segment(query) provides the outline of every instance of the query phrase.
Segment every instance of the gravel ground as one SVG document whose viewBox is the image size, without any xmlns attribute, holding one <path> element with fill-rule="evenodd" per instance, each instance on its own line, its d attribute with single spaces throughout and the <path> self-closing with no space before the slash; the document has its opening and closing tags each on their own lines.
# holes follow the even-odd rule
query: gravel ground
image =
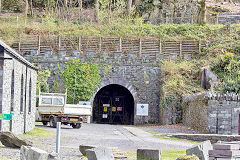
<svg viewBox="0 0 240 160">
<path fill-rule="evenodd" d="M 84 144 L 111 148 L 118 153 L 124 152 L 135 151 L 139 148 L 146 147 L 157 147 L 163 149 L 185 149 L 191 146 L 192 144 L 186 142 L 174 141 L 152 137 L 152 134 L 146 132 L 143 130 L 149 130 L 160 129 L 148 126 L 144 128 L 142 126 L 141 128 L 133 126 L 114 125 L 98 124 L 83 124 L 83 127 L 79 129 L 74 129 L 69 126 L 62 126 L 61 133 L 61 160 L 83 160 L 87 159 L 82 156 L 79 150 L 79 145 Z M 55 136 L 50 136 L 48 137 L 40 137 L 36 138 L 32 137 L 29 137 L 28 140 L 32 141 L 35 147 L 42 149 L 52 154 L 55 150 Z M 0 146 L 0 157 L 1 157 L 13 160 L 18 160 L 20 156 L 19 149 L 13 149 Z M 55 131 L 56 129 L 40 125 L 36 126 L 42 128 L 49 130 Z"/>
</svg>

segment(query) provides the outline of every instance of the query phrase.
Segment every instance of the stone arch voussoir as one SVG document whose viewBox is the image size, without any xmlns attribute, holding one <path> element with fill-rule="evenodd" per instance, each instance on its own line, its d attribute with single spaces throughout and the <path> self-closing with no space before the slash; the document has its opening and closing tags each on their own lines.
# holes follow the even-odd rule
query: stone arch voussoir
<svg viewBox="0 0 240 160">
<path fill-rule="evenodd" d="M 136 103 L 138 98 L 137 97 L 137 93 L 130 82 L 126 80 L 117 78 L 109 78 L 111 79 L 103 80 L 102 80 L 99 86 L 96 90 L 94 94 L 91 96 L 90 101 L 92 104 L 93 102 L 95 97 L 100 90 L 105 87 L 109 85 L 115 84 L 125 87 L 132 95 L 135 103 Z"/>
</svg>

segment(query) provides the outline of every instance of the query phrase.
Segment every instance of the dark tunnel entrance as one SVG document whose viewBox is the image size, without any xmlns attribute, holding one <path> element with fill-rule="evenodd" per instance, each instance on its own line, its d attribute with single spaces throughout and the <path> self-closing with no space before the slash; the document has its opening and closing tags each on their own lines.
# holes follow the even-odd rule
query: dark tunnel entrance
<svg viewBox="0 0 240 160">
<path fill-rule="evenodd" d="M 111 84 L 102 88 L 96 95 L 94 100 L 93 107 L 93 121 L 97 123 L 101 123 L 120 124 L 133 124 L 134 120 L 134 99 L 132 95 L 129 90 L 124 87 L 120 85 L 115 84 Z"/>
</svg>

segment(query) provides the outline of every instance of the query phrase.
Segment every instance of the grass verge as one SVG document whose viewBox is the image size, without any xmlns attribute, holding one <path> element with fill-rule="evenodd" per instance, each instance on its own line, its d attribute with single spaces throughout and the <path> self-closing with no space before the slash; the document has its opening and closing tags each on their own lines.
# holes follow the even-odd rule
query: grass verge
<svg viewBox="0 0 240 160">
<path fill-rule="evenodd" d="M 161 135 L 161 134 L 155 132 L 147 131 L 147 132 L 152 134 L 154 138 L 155 137 L 158 138 L 171 140 L 176 141 L 180 141 L 190 143 L 194 143 L 192 144 L 200 143 L 198 141 L 194 141 L 190 140 L 182 139 L 174 137 L 169 137 L 165 135 Z"/>
<path fill-rule="evenodd" d="M 171 149 L 169 150 L 164 149 L 163 151 L 162 149 L 162 153 L 161 160 L 175 160 L 180 157 L 184 157 L 182 156 L 186 155 L 186 151 L 184 150 Z M 125 152 L 124 153 L 123 152 L 124 156 L 128 157 L 129 160 L 136 160 L 137 158 L 136 151 L 131 151 L 129 152 Z"/>
<path fill-rule="evenodd" d="M 35 127 L 34 129 L 30 131 L 25 133 L 26 134 L 21 134 L 20 136 L 24 138 L 31 137 L 37 138 L 46 137 L 51 137 L 55 135 L 55 133 L 56 132 L 52 131 L 46 129 Z"/>
</svg>

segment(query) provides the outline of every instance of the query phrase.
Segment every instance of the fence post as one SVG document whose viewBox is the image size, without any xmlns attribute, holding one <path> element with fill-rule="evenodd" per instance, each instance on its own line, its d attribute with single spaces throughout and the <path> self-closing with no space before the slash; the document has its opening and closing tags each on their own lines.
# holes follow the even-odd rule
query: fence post
<svg viewBox="0 0 240 160">
<path fill-rule="evenodd" d="M 41 46 L 40 34 L 38 37 L 38 54 L 40 54 Z"/>
<path fill-rule="evenodd" d="M 122 51 L 122 38 L 120 36 L 119 43 L 119 49 L 121 53 Z"/>
<path fill-rule="evenodd" d="M 18 15 L 16 19 L 17 21 L 17 28 L 19 28 L 19 19 Z M 1 1 L 2 0 L 0 0 L 0 1 Z"/>
<path fill-rule="evenodd" d="M 142 55 L 142 40 L 143 39 L 139 38 L 139 57 L 143 56 Z"/>
<path fill-rule="evenodd" d="M 99 53 L 101 53 L 102 43 L 102 37 L 100 37 L 99 40 Z"/>
<path fill-rule="evenodd" d="M 179 43 L 179 47 L 180 55 L 179 54 L 181 60 L 182 56 L 182 41 L 181 39 Z"/>
<path fill-rule="evenodd" d="M 61 127 L 61 122 L 57 122 L 57 126 L 56 135 L 56 153 L 60 153 L 60 141 Z"/>
<path fill-rule="evenodd" d="M 81 36 L 79 36 L 78 41 L 78 49 L 80 52 L 81 54 Z"/>
<path fill-rule="evenodd" d="M 58 36 L 58 48 L 60 51 L 61 47 L 61 36 Z"/>
<path fill-rule="evenodd" d="M 162 40 L 160 38 L 159 43 L 159 54 L 162 54 Z"/>
<path fill-rule="evenodd" d="M 218 14 L 216 14 L 216 24 L 220 23 L 218 21 Z"/>
<path fill-rule="evenodd" d="M 21 35 L 19 35 L 19 37 L 18 50 L 19 54 L 20 54 L 21 48 Z"/>
<path fill-rule="evenodd" d="M 199 40 L 199 53 L 201 53 L 201 40 Z"/>
</svg>

